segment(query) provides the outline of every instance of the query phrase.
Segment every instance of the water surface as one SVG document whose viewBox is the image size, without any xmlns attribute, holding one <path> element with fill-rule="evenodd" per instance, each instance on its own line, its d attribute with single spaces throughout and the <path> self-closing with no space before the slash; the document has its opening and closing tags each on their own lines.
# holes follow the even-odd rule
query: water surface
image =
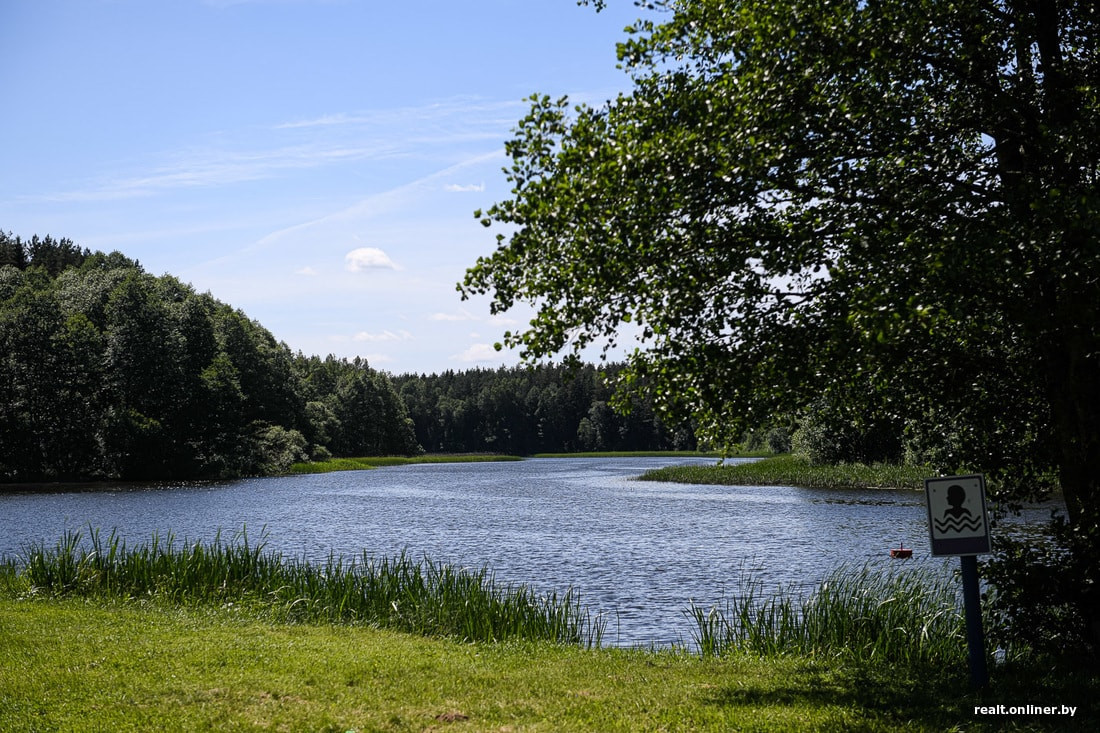
<svg viewBox="0 0 1100 733">
<path fill-rule="evenodd" d="M 401 553 L 473 568 L 488 566 L 500 581 L 529 584 L 542 593 L 576 589 L 585 605 L 609 618 L 605 642 L 623 644 L 691 643 L 692 626 L 682 613 L 691 601 L 708 607 L 736 594 L 744 571 L 752 569 L 765 586 L 812 584 L 841 563 L 891 565 L 887 550 L 901 543 L 917 549 L 913 562 L 927 564 L 930 572 L 944 572 L 945 560 L 929 557 L 924 492 L 893 490 L 829 490 L 786 487 L 699 486 L 633 480 L 648 468 L 713 459 L 655 458 L 572 458 L 493 463 L 422 464 L 361 471 L 173 486 L 120 486 L 92 491 L 0 494 L 0 555 L 14 555 L 27 545 L 44 542 L 51 547 L 66 530 L 115 529 L 131 547 L 170 533 L 180 540 L 231 538 L 244 527 L 252 540 L 265 535 L 268 547 L 291 557 L 323 562 L 331 553 L 353 559 L 365 552 L 378 557 Z"/>
</svg>

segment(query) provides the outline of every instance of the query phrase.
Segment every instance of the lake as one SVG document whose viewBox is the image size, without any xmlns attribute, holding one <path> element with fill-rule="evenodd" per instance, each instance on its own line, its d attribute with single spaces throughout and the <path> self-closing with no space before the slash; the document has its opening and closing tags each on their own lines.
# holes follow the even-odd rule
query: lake
<svg viewBox="0 0 1100 733">
<path fill-rule="evenodd" d="M 50 548 L 66 532 L 99 528 L 104 537 L 114 528 L 131 547 L 170 533 L 180 540 L 230 539 L 244 528 L 252 542 L 265 537 L 267 547 L 290 557 L 322 562 L 332 553 L 343 557 L 410 555 L 472 568 L 489 567 L 499 581 L 528 584 L 543 594 L 575 589 L 584 605 L 608 618 L 604 643 L 627 645 L 690 643 L 693 626 L 682 614 L 691 601 L 708 608 L 737 593 L 743 573 L 750 570 L 768 587 L 814 584 L 836 566 L 916 562 L 937 573 L 956 567 L 951 559 L 929 557 L 924 492 L 893 490 L 821 490 L 786 487 L 699 486 L 634 480 L 648 468 L 714 459 L 656 458 L 566 458 L 494 463 L 425 464 L 338 473 L 178 485 L 122 485 L 94 490 L 0 494 L 0 555 L 16 556 L 23 547 L 44 541 Z M 912 561 L 891 561 L 887 551 L 901 542 L 916 549 Z"/>
</svg>

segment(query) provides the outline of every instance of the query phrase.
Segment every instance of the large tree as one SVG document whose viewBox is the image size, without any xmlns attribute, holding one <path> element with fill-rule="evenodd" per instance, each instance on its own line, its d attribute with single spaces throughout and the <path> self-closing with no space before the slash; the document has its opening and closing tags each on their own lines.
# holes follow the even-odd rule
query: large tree
<svg viewBox="0 0 1100 733">
<path fill-rule="evenodd" d="M 512 197 L 477 214 L 486 226 L 501 226 L 497 249 L 469 270 L 461 287 L 465 295 L 490 293 L 494 312 L 524 300 L 538 309 L 529 329 L 505 337 L 535 358 L 614 339 L 627 322 L 645 339 L 630 361 L 633 374 L 647 378 L 665 409 L 690 413 L 712 437 L 731 439 L 743 427 L 824 399 L 850 407 L 853 421 L 873 412 L 903 426 L 946 465 L 997 472 L 1006 488 L 1012 475 L 1057 475 L 1073 527 L 1095 536 L 1100 515 L 1100 102 L 1100 13 L 1092 0 L 655 0 L 618 49 L 633 90 L 597 107 L 537 95 L 507 146 Z M 1037 482 L 1015 482 L 1018 496 Z"/>
</svg>

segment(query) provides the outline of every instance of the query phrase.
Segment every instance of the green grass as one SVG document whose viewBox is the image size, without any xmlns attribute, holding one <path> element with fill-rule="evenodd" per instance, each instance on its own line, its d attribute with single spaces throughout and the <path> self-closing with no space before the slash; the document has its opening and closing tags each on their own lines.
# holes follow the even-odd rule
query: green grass
<svg viewBox="0 0 1100 733">
<path fill-rule="evenodd" d="M 579 458 L 632 457 L 708 457 L 719 458 L 722 454 L 714 452 L 688 451 L 593 451 L 589 452 L 557 453 L 537 453 L 532 457 L 539 458 Z"/>
<path fill-rule="evenodd" d="M 467 641 L 498 641 L 516 638 L 598 646 L 603 628 L 602 619 L 593 619 L 572 593 L 539 595 L 526 586 L 499 585 L 487 569 L 472 571 L 424 560 L 416 562 L 407 556 L 377 559 L 364 554 L 358 562 L 332 557 L 321 567 L 265 551 L 263 542 L 251 543 L 243 532 L 232 542 L 176 544 L 171 536 L 130 549 L 113 533 L 105 540 L 94 530 L 86 541 L 77 533 L 68 532 L 52 549 L 42 544 L 25 549 L 18 561 L 8 561 L 0 572 L 0 583 L 23 584 L 29 593 L 61 597 L 156 599 L 185 604 L 237 605 L 257 616 L 281 622 L 364 624 L 433 636 L 445 636 Z"/>
<path fill-rule="evenodd" d="M 809 594 L 786 588 L 767 593 L 758 579 L 743 576 L 737 597 L 728 600 L 725 609 L 692 606 L 688 614 L 696 624 L 695 640 L 705 655 L 725 654 L 734 651 L 770 656 L 791 654 L 812 658 L 846 658 L 856 662 L 925 667 L 962 667 L 966 665 L 966 635 L 956 580 L 947 574 L 937 575 L 924 568 L 906 567 L 877 568 L 842 566 L 833 571 Z"/>
<path fill-rule="evenodd" d="M 323 461 L 294 463 L 287 472 L 291 474 L 309 474 L 353 470 L 367 470 L 381 467 L 416 464 L 515 461 L 523 460 L 520 456 L 481 454 L 432 454 L 412 457 L 396 456 L 384 456 L 349 458 L 334 458 Z"/>
<path fill-rule="evenodd" d="M 873 464 L 813 465 L 804 457 L 792 455 L 778 455 L 764 458 L 758 461 L 729 465 L 701 465 L 675 466 L 651 470 L 640 476 L 641 480 L 720 485 L 774 485 L 813 488 L 843 488 L 847 489 L 888 488 L 924 489 L 923 478 L 934 475 L 927 467 L 886 464 Z"/>
<path fill-rule="evenodd" d="M 268 623 L 225 608 L 60 599 L 20 599 L 0 593 L 0 730 L 135 731 L 732 731 L 919 731 L 1072 730 L 1092 730 L 1097 717 L 1082 706 L 1099 691 L 1095 683 L 1068 677 L 1034 679 L 994 669 L 992 692 L 971 693 L 962 670 L 893 669 L 794 656 L 702 658 L 679 651 L 594 650 L 544 643 L 468 644 L 363 627 Z M 1080 709 L 1075 717 L 976 716 L 973 706 L 1030 703 L 1072 704 Z"/>
<path fill-rule="evenodd" d="M 454 730 L 638 731 L 657 730 L 918 730 L 1093 730 L 1098 718 L 1089 706 L 1100 691 L 1100 677 L 1046 666 L 993 666 L 989 690 L 969 690 L 952 582 L 923 579 L 916 570 L 886 574 L 842 568 L 807 598 L 787 593 L 769 596 L 749 578 L 725 611 L 691 609 L 702 651 L 602 649 L 594 638 L 529 618 L 562 608 L 570 623 L 588 618 L 578 604 L 495 587 L 483 572 L 470 574 L 405 559 L 344 564 L 333 560 L 320 570 L 264 551 L 242 534 L 232 543 L 175 546 L 169 538 L 132 549 L 93 534 L 84 541 L 70 533 L 52 549 L 30 548 L 19 559 L 0 558 L 0 730 L 232 730 L 387 731 Z M 977 717 L 974 705 L 1073 705 L 1076 717 Z"/>
</svg>

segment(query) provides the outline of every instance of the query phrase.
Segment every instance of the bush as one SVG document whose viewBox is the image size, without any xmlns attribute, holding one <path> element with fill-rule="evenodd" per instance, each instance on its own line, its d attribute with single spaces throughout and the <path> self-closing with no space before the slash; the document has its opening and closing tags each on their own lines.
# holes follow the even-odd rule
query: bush
<svg viewBox="0 0 1100 733">
<path fill-rule="evenodd" d="M 766 442 L 770 451 L 777 454 L 789 453 L 792 448 L 791 431 L 786 427 L 775 427 L 768 431 L 766 438 Z"/>
<path fill-rule="evenodd" d="M 1073 530 L 1061 516 L 1056 516 L 1040 536 L 1023 538 L 994 537 L 994 554 L 983 566 L 983 574 L 991 587 L 985 597 L 991 618 L 989 633 L 991 641 L 1001 647 L 1022 653 L 1066 659 L 1074 659 L 1097 665 L 1100 661 L 1100 571 L 1096 560 L 1100 547 L 1100 532 L 1094 524 L 1091 530 Z"/>
<path fill-rule="evenodd" d="M 791 451 L 806 457 L 815 465 L 847 463 L 862 463 L 899 462 L 902 455 L 901 435 L 902 427 L 896 419 L 852 409 L 837 401 L 821 398 L 810 405 L 801 415 L 799 427 L 791 437 Z"/>
<path fill-rule="evenodd" d="M 308 457 L 306 452 L 307 442 L 304 436 L 299 431 L 265 423 L 258 423 L 254 430 L 252 465 L 252 474 L 267 475 L 285 473 L 294 463 L 306 461 Z"/>
</svg>

